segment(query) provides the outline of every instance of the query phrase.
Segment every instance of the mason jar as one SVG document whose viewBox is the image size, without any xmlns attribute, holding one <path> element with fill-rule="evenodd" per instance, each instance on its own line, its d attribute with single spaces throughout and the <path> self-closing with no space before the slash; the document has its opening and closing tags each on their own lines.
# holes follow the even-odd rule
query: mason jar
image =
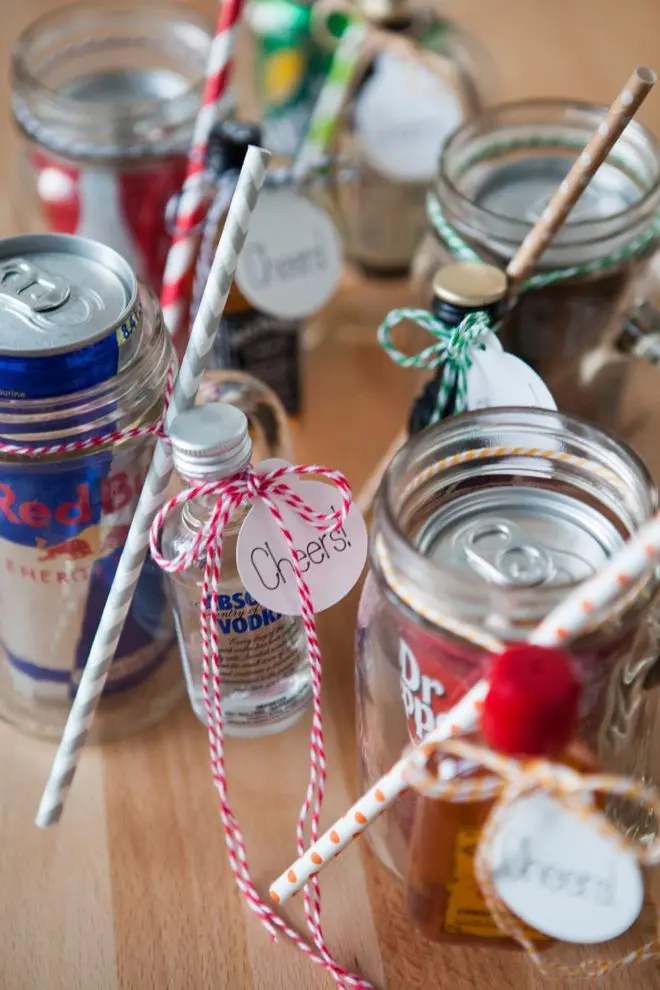
<svg viewBox="0 0 660 990">
<path fill-rule="evenodd" d="M 102 242 L 118 251 L 155 292 L 159 292 L 169 241 L 165 218 L 166 203 L 181 190 L 195 117 L 201 100 L 210 36 L 205 20 L 190 8 L 162 1 L 130 9 L 127 5 L 104 7 L 86 3 L 65 6 L 40 17 L 19 36 L 12 51 L 12 112 L 23 141 L 12 198 L 16 205 L 16 227 L 21 233 L 48 231 L 79 234 Z M 231 95 L 218 112 L 225 113 L 231 102 Z"/>
<path fill-rule="evenodd" d="M 337 183 L 335 194 L 336 208 L 345 239 L 346 257 L 360 274 L 391 277 L 406 276 L 425 227 L 424 203 L 427 186 L 433 177 L 440 151 L 447 136 L 460 122 L 473 116 L 480 108 L 492 74 L 485 53 L 469 34 L 439 14 L 430 3 L 407 0 L 360 0 L 354 5 L 369 31 L 363 56 L 354 73 L 332 144 L 333 152 L 355 169 L 354 181 Z M 402 41 L 418 46 L 419 58 L 415 60 L 396 47 Z M 318 3 L 319 12 L 333 5 Z M 323 31 L 316 18 L 316 33 Z M 329 35 L 328 44 L 336 43 Z"/>
<path fill-rule="evenodd" d="M 174 356 L 157 299 L 144 284 L 138 284 L 121 258 L 102 245 L 62 235 L 49 234 L 0 240 L 3 335 L 1 348 L 0 434 L 3 444 L 34 447 L 81 442 L 81 448 L 56 453 L 0 453 L 0 716 L 28 733 L 54 739 L 60 737 L 112 584 L 154 449 L 153 434 L 85 448 L 84 440 L 128 428 L 156 426 L 160 420 L 167 376 Z M 172 620 L 161 571 L 149 557 L 143 566 L 91 732 L 96 740 L 115 738 L 146 727 L 161 719 L 183 695 L 183 682 Z M 92 322 L 110 331 L 91 346 L 72 348 L 76 331 L 86 331 Z M 132 299 L 130 317 L 117 324 L 110 316 L 123 284 Z M 15 257 L 23 277 L 9 277 Z M 44 337 L 47 345 L 25 351 Z M 114 342 L 118 331 L 125 342 Z M 118 347 L 127 357 L 115 356 Z"/>
<path fill-rule="evenodd" d="M 657 292 L 658 276 L 649 262 L 657 246 L 660 191 L 660 160 L 657 141 L 641 124 L 632 120 L 543 255 L 535 272 L 501 326 L 502 344 L 535 368 L 548 385 L 561 410 L 597 419 L 597 402 L 581 389 L 581 362 L 587 353 L 621 331 L 622 311 Z M 415 260 L 413 276 L 416 302 L 427 307 L 431 297 L 431 281 L 437 269 L 457 257 L 456 232 L 467 251 L 504 268 L 549 202 L 578 155 L 605 115 L 605 107 L 568 101 L 531 100 L 488 108 L 454 132 L 445 145 L 429 204 L 428 232 Z M 612 413 L 606 424 L 629 439 Z"/>
<path fill-rule="evenodd" d="M 441 714 L 451 708 L 485 674 L 489 654 L 482 644 L 484 633 L 506 643 L 525 639 L 571 589 L 600 569 L 656 510 L 658 495 L 646 468 L 634 453 L 612 436 L 583 421 L 551 411 L 501 408 L 456 416 L 436 424 L 409 440 L 390 463 L 378 496 L 371 540 L 371 567 L 359 605 L 356 647 L 357 725 L 361 794 L 399 759 L 405 747 L 424 738 Z M 660 769 L 654 761 L 654 735 L 657 728 L 657 621 L 654 603 L 659 577 L 657 568 L 570 646 L 584 685 L 579 735 L 605 769 L 658 783 Z M 417 797 L 409 790 L 367 830 L 378 858 L 400 877 L 405 876 Z M 608 811 L 627 830 L 644 837 L 656 825 L 636 807 L 613 805 Z"/>
</svg>

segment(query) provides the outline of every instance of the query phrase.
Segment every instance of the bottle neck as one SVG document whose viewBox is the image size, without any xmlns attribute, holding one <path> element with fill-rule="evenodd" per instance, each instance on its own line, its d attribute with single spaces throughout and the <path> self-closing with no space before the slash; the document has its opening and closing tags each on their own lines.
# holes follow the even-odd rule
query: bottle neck
<svg viewBox="0 0 660 990">
<path fill-rule="evenodd" d="M 470 306 L 456 305 L 434 296 L 432 303 L 432 312 L 437 318 L 450 327 L 458 327 L 465 317 L 472 313 L 483 312 L 495 323 L 501 317 L 504 306 L 504 300 L 499 300 L 489 305 L 479 306 Z"/>
</svg>

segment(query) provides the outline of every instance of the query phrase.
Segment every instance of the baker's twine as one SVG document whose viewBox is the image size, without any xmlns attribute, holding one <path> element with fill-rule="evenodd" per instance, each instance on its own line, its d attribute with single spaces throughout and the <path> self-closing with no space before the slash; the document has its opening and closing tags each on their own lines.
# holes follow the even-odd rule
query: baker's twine
<svg viewBox="0 0 660 990">
<path fill-rule="evenodd" d="M 177 367 L 174 359 L 168 369 L 165 385 L 163 408 L 161 415 L 156 422 L 144 426 L 128 427 L 93 435 L 87 438 L 48 444 L 13 443 L 0 439 L 0 453 L 29 459 L 50 456 L 55 456 L 92 451 L 128 441 L 152 436 L 156 438 L 167 439 L 164 423 L 173 392 Z"/>
<path fill-rule="evenodd" d="M 488 909 L 502 932 L 517 941 L 543 975 L 560 975 L 568 977 L 598 978 L 634 963 L 660 958 L 660 938 L 650 941 L 616 960 L 592 959 L 573 965 L 563 965 L 545 961 L 519 921 L 497 894 L 492 877 L 493 869 L 492 856 L 494 839 L 515 802 L 525 795 L 543 793 L 558 803 L 566 810 L 591 824 L 596 832 L 612 841 L 622 850 L 631 851 L 643 867 L 660 863 L 660 837 L 656 836 L 650 843 L 635 840 L 621 833 L 596 806 L 594 799 L 599 795 L 607 795 L 638 802 L 660 823 L 660 796 L 656 790 L 630 778 L 606 774 L 588 774 L 579 772 L 564 765 L 540 759 L 518 760 L 498 754 L 485 747 L 456 738 L 450 738 L 412 750 L 410 766 L 405 775 L 407 784 L 428 797 L 458 803 L 471 803 L 497 798 L 481 833 L 474 860 L 475 875 Z M 435 765 L 436 756 L 459 756 L 492 772 L 488 775 L 461 779 L 441 780 Z"/>
<path fill-rule="evenodd" d="M 623 262 L 637 258 L 655 241 L 660 237 L 660 216 L 654 218 L 647 229 L 617 250 L 594 260 L 542 273 L 538 273 L 523 281 L 518 291 L 523 292 L 541 288 L 566 280 L 605 272 L 613 269 Z M 458 261 L 483 262 L 483 258 L 464 240 L 458 232 L 447 220 L 435 193 L 429 192 L 426 200 L 428 220 L 434 230 L 448 248 L 454 258 Z"/>
<path fill-rule="evenodd" d="M 211 771 L 219 797 L 219 806 L 231 867 L 237 884 L 248 904 L 275 940 L 278 933 L 285 935 L 314 962 L 328 970 L 338 986 L 372 990 L 370 983 L 344 969 L 332 957 L 324 940 L 320 914 L 321 906 L 318 879 L 313 878 L 304 895 L 306 917 L 316 950 L 267 905 L 256 890 L 250 875 L 244 839 L 228 799 L 224 749 L 224 730 L 221 695 L 221 660 L 217 621 L 224 531 L 230 519 L 244 504 L 263 503 L 276 523 L 288 548 L 298 593 L 312 679 L 313 713 L 310 740 L 310 776 L 296 831 L 296 843 L 299 856 L 318 837 L 320 814 L 326 783 L 326 760 L 321 703 L 322 666 L 312 600 L 296 556 L 293 536 L 285 523 L 277 502 L 287 505 L 301 519 L 322 533 L 330 532 L 344 525 L 352 500 L 350 485 L 341 473 L 316 466 L 281 466 L 267 473 L 259 473 L 251 467 L 227 479 L 196 484 L 169 500 L 155 517 L 150 536 L 151 553 L 156 563 L 169 573 L 179 573 L 196 563 L 204 565 L 200 609 L 200 619 L 203 662 L 202 687 L 208 726 Z M 160 538 L 165 520 L 178 505 L 207 496 L 215 496 L 217 500 L 209 518 L 188 547 L 171 559 L 166 559 L 159 550 Z M 320 476 L 335 484 L 341 496 L 341 507 L 330 514 L 314 511 L 284 480 L 301 475 Z"/>
<path fill-rule="evenodd" d="M 453 395 L 453 411 L 458 413 L 466 409 L 468 372 L 473 364 L 472 357 L 475 349 L 481 348 L 488 334 L 493 332 L 493 326 L 487 314 L 483 311 L 471 312 L 464 317 L 458 326 L 449 326 L 426 310 L 414 308 L 398 308 L 389 313 L 378 329 L 378 340 L 391 359 L 401 368 L 438 369 L 437 393 L 434 410 L 430 410 L 429 424 L 440 420 L 446 412 L 450 399 Z M 416 354 L 408 355 L 397 349 L 392 341 L 392 329 L 405 320 L 412 321 L 427 332 L 436 341 Z"/>
</svg>

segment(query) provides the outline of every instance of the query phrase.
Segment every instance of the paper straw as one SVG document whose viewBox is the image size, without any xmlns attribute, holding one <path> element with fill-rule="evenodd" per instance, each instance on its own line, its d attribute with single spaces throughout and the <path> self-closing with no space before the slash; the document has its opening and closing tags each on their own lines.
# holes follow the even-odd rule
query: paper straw
<svg viewBox="0 0 660 990">
<path fill-rule="evenodd" d="M 237 26 L 244 0 L 221 0 L 216 32 L 212 42 L 206 69 L 206 81 L 200 109 L 195 122 L 185 181 L 178 201 L 174 232 L 166 262 L 160 298 L 165 322 L 176 345 L 180 345 L 186 329 L 184 321 L 188 311 L 188 298 L 190 277 L 196 257 L 197 243 L 196 229 L 204 217 L 205 190 L 199 180 L 204 170 L 210 133 L 217 120 L 222 99 L 228 94 L 232 75 L 232 63 L 236 41 Z"/>
<path fill-rule="evenodd" d="M 607 157 L 618 139 L 656 82 L 656 75 L 650 68 L 638 67 L 631 75 L 623 88 L 546 208 L 542 216 L 529 233 L 507 267 L 507 274 L 514 287 L 530 275 L 538 260 L 597 170 Z"/>
<path fill-rule="evenodd" d="M 334 53 L 328 74 L 316 102 L 305 139 L 296 160 L 297 165 L 311 165 L 320 163 L 324 159 L 335 132 L 348 90 L 354 77 L 367 34 L 367 29 L 363 24 L 353 23 L 344 31 Z"/>
<path fill-rule="evenodd" d="M 53 825 L 58 821 L 95 713 L 148 549 L 151 524 L 162 503 L 172 469 L 170 447 L 166 441 L 158 440 L 130 529 L 90 652 L 36 816 L 36 824 L 41 827 Z M 172 398 L 167 411 L 166 426 L 181 412 L 193 405 L 201 377 L 206 366 L 259 193 L 263 183 L 270 154 L 262 149 L 251 147 L 246 155 L 202 299 L 176 381 Z"/>
<path fill-rule="evenodd" d="M 530 638 L 531 643 L 549 647 L 564 646 L 569 639 L 575 639 L 624 592 L 629 589 L 660 561 L 660 511 L 594 576 L 582 584 L 538 626 Z M 271 898 L 278 903 L 283 903 L 304 886 L 307 881 L 380 816 L 407 787 L 406 774 L 412 756 L 408 755 L 400 760 L 270 887 Z M 439 721 L 436 727 L 417 748 L 416 753 L 458 732 L 469 732 L 478 725 L 480 710 L 488 689 L 488 682 L 483 678 Z"/>
</svg>

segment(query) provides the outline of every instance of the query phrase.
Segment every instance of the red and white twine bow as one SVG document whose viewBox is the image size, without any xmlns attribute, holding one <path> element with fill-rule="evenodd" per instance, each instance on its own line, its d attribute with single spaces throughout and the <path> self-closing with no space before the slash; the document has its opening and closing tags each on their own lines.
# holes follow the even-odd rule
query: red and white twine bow
<svg viewBox="0 0 660 990">
<path fill-rule="evenodd" d="M 297 945 L 311 960 L 327 969 L 338 986 L 372 990 L 370 983 L 342 968 L 331 956 L 323 936 L 320 913 L 321 907 L 318 879 L 314 876 L 304 893 L 305 914 L 316 950 L 262 900 L 251 879 L 243 836 L 228 799 L 224 752 L 220 665 L 221 661 L 217 618 L 219 611 L 219 585 L 224 531 L 230 519 L 244 503 L 262 502 L 275 520 L 289 551 L 299 598 L 311 672 L 313 712 L 310 740 L 310 777 L 296 828 L 297 851 L 301 855 L 309 842 L 317 839 L 327 771 L 321 705 L 321 655 L 309 587 L 301 572 L 295 552 L 293 535 L 287 527 L 277 502 L 283 503 L 320 532 L 331 532 L 344 524 L 353 499 L 350 487 L 342 473 L 315 466 L 281 466 L 267 473 L 259 473 L 251 467 L 227 479 L 197 484 L 185 490 L 167 502 L 155 518 L 150 535 L 151 552 L 154 559 L 166 572 L 181 572 L 196 562 L 204 564 L 200 610 L 202 652 L 203 656 L 202 687 L 208 725 L 211 771 L 219 797 L 220 810 L 231 867 L 238 885 L 251 909 L 255 912 L 274 939 L 281 933 Z M 210 517 L 188 548 L 169 561 L 160 554 L 160 537 L 165 520 L 178 505 L 205 496 L 215 496 L 217 500 Z M 341 495 L 341 507 L 329 514 L 314 511 L 284 480 L 301 475 L 314 475 L 335 483 Z"/>
</svg>

